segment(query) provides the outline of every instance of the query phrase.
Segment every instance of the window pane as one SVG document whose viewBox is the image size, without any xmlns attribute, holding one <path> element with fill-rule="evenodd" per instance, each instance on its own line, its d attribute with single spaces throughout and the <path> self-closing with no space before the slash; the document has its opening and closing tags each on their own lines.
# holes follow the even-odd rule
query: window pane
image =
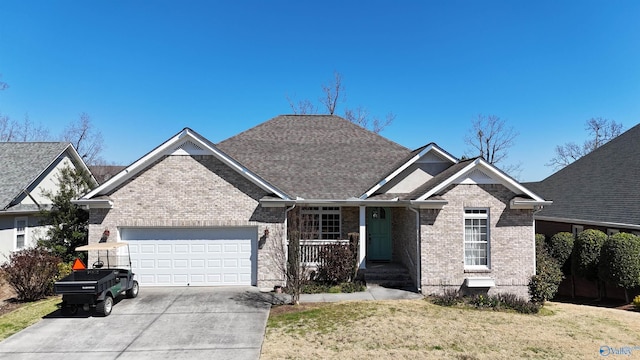
<svg viewBox="0 0 640 360">
<path fill-rule="evenodd" d="M 464 255 L 465 257 L 464 262 L 466 266 L 488 266 L 488 230 L 487 228 L 488 224 L 486 216 L 488 210 L 484 209 L 465 209 L 465 224 L 464 228 L 465 234 Z"/>
<path fill-rule="evenodd" d="M 21 235 L 17 235 L 16 242 L 16 246 L 18 249 L 23 248 L 25 244 L 24 245 L 25 239 L 25 235 L 23 234 L 19 234 Z"/>
</svg>

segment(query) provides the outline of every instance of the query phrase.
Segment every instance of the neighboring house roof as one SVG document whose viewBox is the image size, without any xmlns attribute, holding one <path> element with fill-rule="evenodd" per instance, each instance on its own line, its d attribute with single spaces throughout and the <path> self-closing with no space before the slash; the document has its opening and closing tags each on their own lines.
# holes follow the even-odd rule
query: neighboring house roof
<svg viewBox="0 0 640 360">
<path fill-rule="evenodd" d="M 71 144 L 64 142 L 0 142 L 0 209 L 4 210 L 11 206 L 14 199 L 17 197 L 35 181 Z"/>
<path fill-rule="evenodd" d="M 70 144 L 62 142 L 4 142 L 0 144 L 0 168 L 2 168 L 2 172 L 0 172 L 0 208 L 4 210 L 11 206 L 12 201 L 31 185 Z"/>
<path fill-rule="evenodd" d="M 260 175 L 269 182 L 275 184 L 293 198 L 318 199 L 345 199 L 360 196 L 373 184 L 380 180 L 380 176 L 393 170 L 394 165 L 411 154 L 411 150 L 337 116 L 327 115 L 285 115 L 279 116 L 217 144 L 220 149 Z"/>
<path fill-rule="evenodd" d="M 565 222 L 615 224 L 627 226 L 640 226 L 640 123 L 621 135 L 581 158 L 540 182 L 526 185 L 554 202 L 553 206 L 546 208 L 536 215 L 536 219 Z"/>
<path fill-rule="evenodd" d="M 126 166 L 108 165 L 93 165 L 88 167 L 91 172 L 96 179 L 99 184 L 101 184 L 105 182 L 126 168 Z"/>
</svg>

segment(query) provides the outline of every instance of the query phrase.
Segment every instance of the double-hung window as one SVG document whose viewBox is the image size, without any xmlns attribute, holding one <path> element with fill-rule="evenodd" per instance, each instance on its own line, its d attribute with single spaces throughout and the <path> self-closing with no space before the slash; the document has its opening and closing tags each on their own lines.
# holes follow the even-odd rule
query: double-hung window
<svg viewBox="0 0 640 360">
<path fill-rule="evenodd" d="M 339 239 L 341 234 L 340 207 L 306 207 L 301 209 L 301 226 L 303 239 L 311 240 L 312 239 L 317 239 L 330 240 Z"/>
<path fill-rule="evenodd" d="M 26 243 L 27 229 L 27 217 L 19 217 L 15 219 L 15 229 L 16 239 L 15 243 L 16 245 L 16 249 L 20 249 L 24 248 Z"/>
<path fill-rule="evenodd" d="M 489 268 L 489 214 L 488 209 L 465 209 L 464 220 L 464 262 L 465 268 Z"/>
</svg>

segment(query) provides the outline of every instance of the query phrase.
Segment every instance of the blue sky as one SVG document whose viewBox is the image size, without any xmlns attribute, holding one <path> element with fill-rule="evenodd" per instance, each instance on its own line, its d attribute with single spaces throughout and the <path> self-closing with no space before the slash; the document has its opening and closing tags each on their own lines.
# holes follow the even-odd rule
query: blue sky
<svg viewBox="0 0 640 360">
<path fill-rule="evenodd" d="M 0 1 L 0 75 L 11 87 L 0 93 L 0 113 L 22 120 L 24 115 L 58 133 L 82 112 L 88 113 L 105 138 L 105 160 L 127 165 L 188 125 L 215 143 L 278 115 L 292 112 L 285 96 L 316 100 L 321 94 L 321 84 L 330 82 L 335 70 L 342 74 L 349 107 L 364 106 L 373 114 L 396 113 L 396 121 L 381 134 L 411 149 L 433 141 L 458 157 L 468 149 L 463 140 L 474 116 L 494 114 L 506 120 L 520 133 L 506 163 L 522 163 L 521 181 L 539 181 L 554 171 L 545 165 L 553 156 L 554 146 L 570 141 L 582 142 L 586 137 L 584 122 L 594 116 L 620 121 L 626 130 L 640 122 L 640 2 L 636 1 L 321 1 L 317 2 L 295 1 L 24 1 L 4 0 Z"/>
</svg>

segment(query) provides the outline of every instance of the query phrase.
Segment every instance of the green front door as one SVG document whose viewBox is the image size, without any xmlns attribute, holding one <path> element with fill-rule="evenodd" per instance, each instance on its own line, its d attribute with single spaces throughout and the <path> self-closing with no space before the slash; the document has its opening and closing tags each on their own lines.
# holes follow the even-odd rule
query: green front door
<svg viewBox="0 0 640 360">
<path fill-rule="evenodd" d="M 392 256 L 391 231 L 391 213 L 389 208 L 377 207 L 369 207 L 366 209 L 367 215 L 366 227 L 367 231 L 367 260 L 374 261 L 390 261 Z"/>
</svg>

